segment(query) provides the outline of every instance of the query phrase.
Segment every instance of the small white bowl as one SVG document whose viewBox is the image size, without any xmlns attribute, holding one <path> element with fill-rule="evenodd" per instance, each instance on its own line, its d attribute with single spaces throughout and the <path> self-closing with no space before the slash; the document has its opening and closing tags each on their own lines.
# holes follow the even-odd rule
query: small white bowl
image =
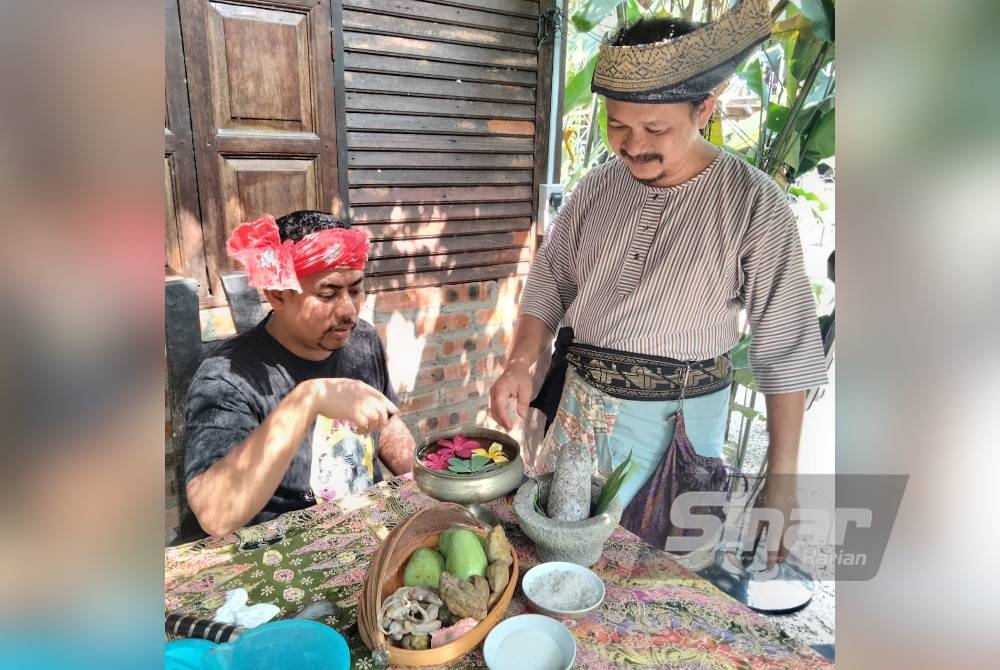
<svg viewBox="0 0 1000 670">
<path fill-rule="evenodd" d="M 523 614 L 503 621 L 491 630 L 484 643 L 483 650 L 485 660 L 489 670 L 569 670 L 575 661 L 576 651 L 576 641 L 567 628 L 556 619 L 536 614 Z"/>
<path fill-rule="evenodd" d="M 566 562 L 546 562 L 533 567 L 525 573 L 521 586 L 525 596 L 535 611 L 560 619 L 579 619 L 591 613 L 601 605 L 605 596 L 605 586 L 602 579 L 592 571 L 587 568 L 574 563 Z M 567 572 L 580 575 L 596 588 L 598 595 L 597 599 L 593 602 L 586 603 L 583 608 L 571 610 L 563 610 L 550 607 L 551 603 L 547 604 L 536 599 L 533 593 L 539 579 L 556 572 Z"/>
</svg>

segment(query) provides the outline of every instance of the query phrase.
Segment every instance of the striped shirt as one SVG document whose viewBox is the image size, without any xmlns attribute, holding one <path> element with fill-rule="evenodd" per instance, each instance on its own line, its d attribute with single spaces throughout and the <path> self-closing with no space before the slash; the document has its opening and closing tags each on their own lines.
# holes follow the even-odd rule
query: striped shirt
<svg viewBox="0 0 1000 670">
<path fill-rule="evenodd" d="M 702 173 L 682 184 L 667 188 L 647 187 L 634 179 L 620 158 L 592 168 L 567 199 L 533 261 L 521 299 L 520 313 L 540 318 L 554 333 L 561 323 L 574 329 L 576 341 L 596 346 L 684 360 L 701 360 L 729 352 L 740 340 L 740 312 L 745 309 L 753 337 L 748 357 L 759 392 L 780 393 L 809 389 L 827 382 L 826 366 L 813 295 L 805 270 L 795 218 L 780 187 L 770 177 L 723 150 Z"/>
</svg>

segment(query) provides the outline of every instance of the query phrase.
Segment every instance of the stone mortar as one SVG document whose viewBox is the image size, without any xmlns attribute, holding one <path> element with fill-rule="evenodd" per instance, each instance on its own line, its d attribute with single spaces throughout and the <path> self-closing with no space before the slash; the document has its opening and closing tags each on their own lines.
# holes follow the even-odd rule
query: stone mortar
<svg viewBox="0 0 1000 670">
<path fill-rule="evenodd" d="M 540 514 L 534 509 L 534 499 L 537 493 L 541 508 L 545 510 L 553 477 L 551 472 L 524 483 L 518 490 L 513 504 L 519 527 L 534 542 L 539 557 L 543 562 L 556 561 L 566 561 L 589 567 L 596 563 L 602 555 L 604 543 L 619 524 L 623 510 L 620 500 L 616 496 L 605 513 L 581 521 L 569 522 L 559 521 Z M 596 502 L 604 483 L 604 478 L 592 477 L 592 499 Z"/>
</svg>

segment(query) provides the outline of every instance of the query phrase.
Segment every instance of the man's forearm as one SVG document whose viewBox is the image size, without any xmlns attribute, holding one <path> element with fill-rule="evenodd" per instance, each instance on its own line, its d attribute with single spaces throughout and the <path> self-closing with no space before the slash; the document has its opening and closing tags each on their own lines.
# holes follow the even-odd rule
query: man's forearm
<svg viewBox="0 0 1000 670">
<path fill-rule="evenodd" d="M 264 508 L 283 478 L 302 440 L 316 419 L 308 384 L 301 384 L 286 396 L 257 428 L 241 443 L 207 470 L 191 480 L 186 489 L 189 503 L 203 529 L 211 535 L 223 535 L 243 526 Z"/>
<path fill-rule="evenodd" d="M 553 333 L 543 321 L 531 315 L 520 315 L 516 324 L 512 346 L 505 365 L 505 371 L 511 368 L 520 368 L 526 370 L 536 363 L 541 355 L 550 350 L 553 337 Z"/>
<path fill-rule="evenodd" d="M 805 391 L 796 392 L 765 395 L 767 414 L 767 427 L 769 435 L 768 458 L 768 474 L 797 474 L 798 456 L 805 405 Z"/>
<path fill-rule="evenodd" d="M 398 416 L 394 416 L 387 427 L 379 435 L 379 458 L 394 475 L 399 475 L 412 471 L 413 455 L 415 445 L 415 440 L 407 427 Z"/>
</svg>

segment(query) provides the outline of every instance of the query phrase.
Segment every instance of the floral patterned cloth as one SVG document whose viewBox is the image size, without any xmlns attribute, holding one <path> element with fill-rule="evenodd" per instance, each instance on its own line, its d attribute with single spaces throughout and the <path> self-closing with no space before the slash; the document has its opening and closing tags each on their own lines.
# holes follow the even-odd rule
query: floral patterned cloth
<svg viewBox="0 0 1000 670">
<path fill-rule="evenodd" d="M 361 494 L 294 512 L 221 538 L 212 538 L 165 550 L 165 611 L 210 618 L 231 588 L 247 588 L 250 603 L 275 602 L 285 616 L 316 600 L 328 598 L 342 606 L 340 616 L 325 621 L 345 634 L 352 652 L 352 670 L 369 670 L 375 666 L 356 629 L 356 614 L 361 585 L 371 557 L 389 531 L 416 510 L 436 503 L 421 493 L 408 476 L 386 481 Z M 634 666 L 699 670 L 732 670 L 778 668 L 809 670 L 833 665 L 782 631 L 774 623 L 732 599 L 658 550 L 645 544 L 621 527 L 607 541 L 601 560 L 591 568 L 606 582 L 606 600 L 600 609 L 583 620 L 565 622 L 576 637 L 578 648 L 575 668 L 598 669 Z M 539 562 L 530 540 L 519 532 L 509 497 L 491 504 L 519 555 L 521 574 Z M 479 649 L 447 666 L 451 670 L 463 670 L 486 667 Z M 508 609 L 507 617 L 526 612 L 519 588 Z"/>
</svg>

